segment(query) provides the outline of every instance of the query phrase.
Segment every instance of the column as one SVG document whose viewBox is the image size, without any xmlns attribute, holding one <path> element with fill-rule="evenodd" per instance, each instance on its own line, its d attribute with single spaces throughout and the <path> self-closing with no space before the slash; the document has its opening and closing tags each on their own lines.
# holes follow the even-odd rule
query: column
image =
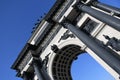
<svg viewBox="0 0 120 80">
<path fill-rule="evenodd" d="M 97 55 L 102 59 L 113 69 L 118 73 L 120 74 L 120 60 L 114 56 L 108 51 L 102 47 L 96 42 L 92 36 L 89 36 L 87 35 L 77 27 L 72 25 L 72 24 L 65 22 L 67 23 L 63 23 L 64 27 L 68 29 L 74 34 L 87 46 Z"/>
<path fill-rule="evenodd" d="M 38 61 L 34 59 L 33 62 L 33 67 L 35 71 L 35 73 L 37 76 L 39 80 L 45 80 L 42 75 L 41 73 L 41 69 L 40 71 L 41 67 L 42 66 L 38 65 Z"/>
<path fill-rule="evenodd" d="M 120 17 L 120 9 L 106 4 L 98 2 L 99 1 L 93 0 L 95 1 L 91 2 L 93 6 L 94 6 L 101 9 L 106 11 L 109 12 L 114 12 L 115 15 L 119 15 Z"/>
<path fill-rule="evenodd" d="M 120 20 L 114 17 L 104 13 L 100 11 L 94 9 L 81 3 L 80 2 L 78 6 L 77 4 L 77 8 L 81 11 L 85 12 L 99 20 L 109 25 L 119 31 L 120 31 Z"/>
<path fill-rule="evenodd" d="M 36 74 L 39 80 L 51 80 L 49 76 L 45 70 L 42 66 L 42 63 L 40 59 L 36 58 L 35 59 L 34 57 L 33 62 L 32 64 Z"/>
</svg>

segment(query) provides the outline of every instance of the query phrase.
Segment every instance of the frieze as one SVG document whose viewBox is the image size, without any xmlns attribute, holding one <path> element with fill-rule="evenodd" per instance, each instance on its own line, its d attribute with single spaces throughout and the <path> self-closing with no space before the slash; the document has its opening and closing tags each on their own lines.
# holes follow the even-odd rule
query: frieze
<svg viewBox="0 0 120 80">
<path fill-rule="evenodd" d="M 18 68 L 21 72 L 23 69 L 27 64 L 32 57 L 31 51 L 29 51 L 25 56 L 21 62 L 18 67 Z"/>
</svg>

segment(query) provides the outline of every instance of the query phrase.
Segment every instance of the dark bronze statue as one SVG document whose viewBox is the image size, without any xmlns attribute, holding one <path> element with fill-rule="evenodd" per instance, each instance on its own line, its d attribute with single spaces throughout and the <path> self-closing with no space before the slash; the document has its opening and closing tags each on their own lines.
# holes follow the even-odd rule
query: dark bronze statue
<svg viewBox="0 0 120 80">
<path fill-rule="evenodd" d="M 106 46 L 110 46 L 112 48 L 117 51 L 120 51 L 120 40 L 114 37 L 110 38 L 109 36 L 105 35 L 102 36 L 106 37 L 104 38 L 108 40 L 106 44 Z"/>
</svg>

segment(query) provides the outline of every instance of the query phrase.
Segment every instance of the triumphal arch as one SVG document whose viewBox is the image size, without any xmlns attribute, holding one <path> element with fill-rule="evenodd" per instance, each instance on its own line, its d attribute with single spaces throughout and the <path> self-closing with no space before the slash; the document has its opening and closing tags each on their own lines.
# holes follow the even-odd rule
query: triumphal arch
<svg viewBox="0 0 120 80">
<path fill-rule="evenodd" d="M 100 2 L 96 0 L 57 0 L 53 6 L 50 10 L 45 16 L 36 26 L 31 37 L 25 45 L 18 57 L 12 66 L 12 70 L 13 69 L 17 71 L 17 77 L 21 77 L 25 80 L 72 80 L 71 74 L 70 71 L 71 65 L 74 60 L 77 59 L 77 56 L 86 52 L 91 56 L 109 72 L 116 80 L 120 80 L 120 9 L 111 6 Z"/>
</svg>

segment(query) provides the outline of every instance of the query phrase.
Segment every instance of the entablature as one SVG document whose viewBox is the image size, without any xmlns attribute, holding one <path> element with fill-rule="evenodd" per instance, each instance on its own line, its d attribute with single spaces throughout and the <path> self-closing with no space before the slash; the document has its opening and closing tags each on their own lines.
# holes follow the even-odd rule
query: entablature
<svg viewBox="0 0 120 80">
<path fill-rule="evenodd" d="M 26 55 L 24 56 L 22 60 L 19 64 L 17 68 L 21 71 L 23 70 L 30 60 L 31 58 L 32 60 L 32 55 L 31 51 L 28 51 Z"/>
<path fill-rule="evenodd" d="M 28 53 L 29 50 L 35 50 L 36 48 L 36 46 L 30 45 L 32 44 L 27 43 L 22 50 L 18 56 L 16 60 L 12 66 L 11 68 L 16 70 L 19 71 L 18 66 L 25 57 L 26 55 L 30 55 Z"/>
</svg>

